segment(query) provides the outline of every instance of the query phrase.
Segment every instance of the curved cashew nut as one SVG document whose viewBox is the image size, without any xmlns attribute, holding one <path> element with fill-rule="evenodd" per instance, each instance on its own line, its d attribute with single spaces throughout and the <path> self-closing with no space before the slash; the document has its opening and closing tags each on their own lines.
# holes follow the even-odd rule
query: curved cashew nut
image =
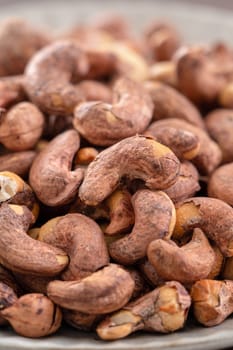
<svg viewBox="0 0 233 350">
<path fill-rule="evenodd" d="M 150 332 L 154 331 L 164 333 L 172 332 L 183 327 L 186 320 L 189 308 L 191 304 L 191 299 L 185 288 L 180 283 L 172 281 L 173 282 L 168 282 L 164 285 L 147 294 L 135 301 L 127 305 L 121 310 L 109 316 L 98 325 L 97 330 L 99 337 L 105 340 L 111 340 L 123 338 L 132 333 L 138 330 L 145 330 Z"/>
<path fill-rule="evenodd" d="M 204 130 L 193 125 L 183 120 L 178 119 L 174 118 L 160 120 L 151 124 L 147 131 L 149 133 L 153 135 L 153 132 L 159 128 L 166 127 L 170 127 L 190 132 L 197 136 L 199 141 L 200 141 L 200 145 L 198 153 L 192 161 L 197 167 L 200 172 L 207 175 L 211 173 L 220 163 L 222 158 L 221 151 L 219 147 L 209 136 Z"/>
<path fill-rule="evenodd" d="M 75 127 L 83 137 L 93 144 L 104 146 L 111 145 L 123 139 L 144 131 L 149 124 L 152 118 L 153 104 L 149 94 L 140 84 L 130 80 L 127 78 L 121 78 L 114 84 L 113 95 L 113 105 L 99 101 L 95 102 L 85 102 L 78 105 L 75 109 L 74 115 L 75 117 L 73 122 Z"/>
<path fill-rule="evenodd" d="M 202 197 L 193 197 L 182 202 L 177 205 L 176 214 L 176 223 L 173 235 L 174 239 L 181 237 L 186 232 L 196 227 L 201 228 L 208 238 L 214 241 L 224 255 L 228 257 L 233 256 L 233 208 L 222 201 L 217 199 Z"/>
<path fill-rule="evenodd" d="M 98 315 L 85 313 L 79 311 L 64 309 L 62 310 L 63 314 L 63 318 L 65 322 L 75 328 L 80 330 L 89 331 L 95 329 L 96 325 L 100 320 L 102 315 Z"/>
<path fill-rule="evenodd" d="M 69 130 L 54 138 L 35 158 L 30 170 L 29 179 L 30 184 L 40 201 L 49 206 L 58 206 L 69 202 L 73 199 L 77 192 L 78 188 L 83 176 L 83 169 L 77 169 L 71 172 L 72 161 L 75 154 L 79 148 L 80 140 L 79 136 L 75 130 Z"/>
<path fill-rule="evenodd" d="M 156 287 L 162 284 L 164 284 L 164 282 L 158 275 L 155 269 L 146 257 L 139 263 L 139 268 L 148 283 L 154 287 Z"/>
<path fill-rule="evenodd" d="M 50 44 L 35 54 L 27 66 L 25 73 L 25 89 L 32 102 L 39 106 L 40 109 L 51 114 L 57 114 L 67 116 L 72 113 L 75 106 L 84 99 L 84 97 L 78 86 L 74 85 L 82 75 L 87 73 L 89 67 L 88 60 L 84 52 L 80 50 L 78 44 L 73 41 L 62 41 Z"/>
<path fill-rule="evenodd" d="M 208 185 L 208 195 L 211 197 L 217 198 L 224 201 L 225 202 L 232 206 L 233 206 L 233 175 L 232 177 L 233 171 L 233 162 L 228 164 L 227 164 L 220 167 L 215 170 L 212 174 L 209 180 Z"/>
<path fill-rule="evenodd" d="M 116 310 L 124 306 L 130 299 L 134 289 L 134 282 L 129 273 L 119 266 L 114 264 L 111 264 L 85 278 L 80 281 L 53 281 L 49 283 L 47 290 L 47 294 L 54 302 L 63 307 L 68 309 L 80 311 L 85 313 L 96 314 L 105 314 Z"/>
<path fill-rule="evenodd" d="M 70 259 L 69 265 L 62 275 L 62 278 L 66 280 L 77 280 L 86 277 L 109 263 L 109 258 L 107 249 L 103 234 L 98 225 L 91 219 L 81 214 L 68 214 L 64 216 L 52 219 L 42 226 L 40 230 L 38 240 L 46 243 L 61 249 L 67 253 Z"/>
<path fill-rule="evenodd" d="M 116 189 L 122 177 L 126 177 L 130 179 L 139 179 L 143 180 L 148 188 L 153 189 L 163 189 L 168 187 L 174 183 L 179 173 L 179 169 L 180 165 L 178 160 L 171 150 L 161 144 L 150 138 L 142 136 L 135 136 L 125 139 L 101 152 L 89 166 L 85 175 L 84 180 L 79 190 L 79 195 L 82 201 L 89 205 L 96 205 L 101 202 Z"/>
<path fill-rule="evenodd" d="M 193 164 L 191 162 L 185 161 L 185 162 L 181 163 L 179 176 L 178 176 L 177 180 L 173 185 L 166 189 L 164 191 L 174 203 L 177 203 L 191 197 L 195 195 L 196 192 L 200 190 L 199 179 L 199 175 L 197 170 Z"/>
<path fill-rule="evenodd" d="M 160 239 L 151 242 L 148 248 L 147 253 L 149 261 L 154 267 L 159 276 L 164 280 L 175 280 L 185 284 L 199 280 L 207 277 L 211 270 L 215 260 L 215 254 L 208 240 L 200 229 L 195 229 L 191 241 L 181 247 L 177 246 L 173 241 L 168 241 Z"/>
<path fill-rule="evenodd" d="M 191 295 L 193 306 L 194 314 L 197 320 L 202 324 L 206 326 L 214 326 L 224 321 L 233 311 L 233 302 L 232 298 L 233 288 L 233 281 L 228 280 L 222 281 L 216 280 L 212 280 L 205 279 L 196 282 L 192 287 L 191 291 Z"/>
<path fill-rule="evenodd" d="M 0 210 L 0 259 L 2 264 L 10 269 L 10 270 L 37 275 L 48 276 L 56 275 L 64 269 L 68 263 L 68 257 L 62 250 L 51 246 L 45 243 L 37 241 L 27 235 L 26 230 L 27 232 L 29 226 L 32 221 L 32 214 L 25 206 L 9 205 L 2 203 Z"/>
<path fill-rule="evenodd" d="M 190 49 L 178 59 L 177 66 L 178 85 L 180 90 L 192 101 L 199 105 L 204 104 L 209 104 L 215 102 L 220 92 L 228 81 L 232 78 L 233 66 L 232 53 L 224 46 L 221 44 L 210 49 L 199 47 L 194 47 Z"/>
<path fill-rule="evenodd" d="M 44 117 L 40 110 L 33 104 L 29 102 L 22 102 L 13 106 L 8 112 L 4 113 L 0 116 L 0 142 L 8 149 L 14 151 L 22 151 L 32 149 L 35 145 L 39 139 L 42 134 L 44 125 Z"/>
<path fill-rule="evenodd" d="M 204 123 L 200 113 L 196 107 L 183 95 L 174 88 L 170 87 L 166 84 L 150 81 L 144 83 L 145 88 L 150 92 L 151 97 L 154 104 L 154 108 L 153 119 L 156 120 L 164 119 L 173 118 L 184 120 L 200 128 L 204 128 Z"/>
<path fill-rule="evenodd" d="M 149 243 L 156 239 L 163 238 L 169 238 L 172 234 L 175 224 L 175 209 L 172 202 L 164 192 L 155 192 L 148 190 L 139 190 L 132 196 L 132 202 L 135 213 L 135 224 L 132 232 L 128 235 L 110 244 L 109 249 L 109 253 L 114 260 L 123 264 L 132 264 L 146 255 L 146 251 Z"/>
<path fill-rule="evenodd" d="M 11 325 L 17 334 L 27 337 L 36 338 L 46 336 L 53 333 L 57 331 L 61 324 L 62 318 L 62 314 L 60 308 L 52 302 L 49 298 L 42 294 L 38 293 L 34 293 L 30 294 L 27 294 L 19 298 L 13 305 L 6 308 L 1 312 L 3 317 L 8 320 Z"/>
<path fill-rule="evenodd" d="M 188 131 L 168 126 L 158 127 L 152 128 L 144 133 L 144 135 L 151 136 L 157 141 L 163 144 L 172 150 L 179 159 L 183 159 L 190 160 L 196 157 L 199 152 L 200 147 L 200 143 L 198 137 L 192 133 Z"/>
</svg>

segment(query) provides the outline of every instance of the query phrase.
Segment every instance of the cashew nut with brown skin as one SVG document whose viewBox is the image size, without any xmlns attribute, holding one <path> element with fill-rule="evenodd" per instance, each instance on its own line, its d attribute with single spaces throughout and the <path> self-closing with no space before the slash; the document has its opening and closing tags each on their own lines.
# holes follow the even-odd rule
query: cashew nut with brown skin
<svg viewBox="0 0 233 350">
<path fill-rule="evenodd" d="M 151 189 L 163 189 L 172 185 L 176 180 L 179 173 L 180 164 L 179 161 L 170 149 L 163 145 L 148 137 L 140 136 L 135 136 L 125 139 L 101 152 L 88 167 L 85 176 L 84 180 L 79 190 L 80 199 L 85 203 L 89 205 L 97 205 L 101 202 L 116 189 L 121 179 L 125 177 L 131 180 L 136 179 L 140 179 L 144 181 L 146 186 Z"/>
<path fill-rule="evenodd" d="M 33 220 L 31 212 L 24 206 L 10 205 L 3 203 L 0 209 L 0 220 L 1 224 L 0 229 L 0 258 L 1 264 L 13 271 L 37 275 L 48 276 L 58 275 L 68 264 L 68 258 L 64 251 L 42 242 L 37 241 L 27 235 L 27 231 Z"/>
<path fill-rule="evenodd" d="M 62 274 L 62 278 L 65 280 L 77 280 L 86 277 L 109 263 L 109 257 L 103 234 L 98 225 L 91 219 L 81 214 L 68 214 L 64 216 L 52 219 L 42 226 L 40 230 L 38 240 L 42 241 L 61 249 L 69 255 L 70 262 L 66 270 Z"/>
<path fill-rule="evenodd" d="M 150 94 L 154 105 L 153 120 L 158 120 L 162 119 L 175 118 L 179 119 L 184 120 L 200 128 L 204 128 L 204 123 L 200 113 L 196 107 L 183 95 L 174 88 L 162 83 L 150 81 L 148 81 L 143 84 Z"/>
<path fill-rule="evenodd" d="M 195 158 L 192 159 L 192 161 L 196 166 L 201 173 L 205 175 L 209 175 L 221 162 L 222 155 L 221 150 L 218 145 L 218 144 L 214 142 L 204 130 L 189 123 L 183 120 L 174 118 L 169 118 L 171 119 L 166 119 L 157 121 L 151 124 L 147 130 L 148 133 L 152 135 L 157 129 L 165 127 L 180 129 L 180 134 L 181 130 L 190 132 L 198 137 L 200 144 L 199 150 Z"/>
<path fill-rule="evenodd" d="M 176 223 L 173 235 L 173 239 L 178 239 L 184 235 L 187 232 L 197 227 L 201 229 L 207 236 L 209 238 L 214 241 L 225 257 L 229 257 L 233 256 L 233 208 L 224 202 L 218 199 L 203 197 L 194 197 L 185 200 L 177 204 L 176 213 Z"/>
<path fill-rule="evenodd" d="M 24 151 L 22 152 L 15 152 L 3 155 L 0 155 L 0 171 L 7 171 L 12 172 L 24 178 L 27 177 L 29 170 L 34 159 L 36 155 L 36 151 Z"/>
<path fill-rule="evenodd" d="M 25 66 L 32 55 L 41 48 L 49 43 L 51 39 L 47 33 L 35 27 L 29 23 L 24 20 L 15 18 L 10 18 L 6 20 L 1 22 L 0 27 L 0 50 L 1 54 L 0 61 L 0 76 L 7 76 L 12 75 L 23 74 Z"/>
<path fill-rule="evenodd" d="M 160 278 L 167 281 L 171 280 L 175 280 L 185 284 L 193 282 L 207 277 L 211 270 L 215 260 L 215 254 L 208 240 L 200 229 L 195 229 L 191 241 L 181 247 L 177 246 L 172 240 L 165 240 L 159 239 L 151 242 L 148 247 L 147 253 L 149 261 L 154 267 Z"/>
<path fill-rule="evenodd" d="M 33 104 L 29 102 L 22 102 L 15 105 L 7 112 L 0 114 L 0 142 L 8 149 L 14 151 L 23 151 L 32 149 L 38 141 L 42 134 L 43 129 L 44 125 L 44 116 L 37 107 Z"/>
<path fill-rule="evenodd" d="M 216 109 L 208 114 L 205 118 L 206 127 L 210 135 L 218 144 L 221 149 L 223 157 L 223 163 L 233 162 L 233 109 Z"/>
<path fill-rule="evenodd" d="M 152 287 L 156 287 L 165 283 L 158 275 L 155 269 L 149 261 L 147 257 L 145 257 L 139 264 L 139 269 L 146 280 Z"/>
<path fill-rule="evenodd" d="M 134 208 L 135 216 L 135 224 L 131 233 L 120 239 L 110 244 L 109 249 L 109 253 L 114 260 L 125 265 L 134 263 L 138 260 L 146 256 L 146 253 L 149 243 L 156 239 L 163 238 L 169 238 L 172 234 L 175 224 L 175 209 L 173 203 L 165 193 L 160 191 L 155 192 L 148 190 L 139 190 L 132 196 L 132 204 Z"/>
<path fill-rule="evenodd" d="M 211 280 L 205 279 L 196 282 L 193 286 L 191 290 L 191 295 L 194 313 L 196 319 L 202 324 L 206 326 L 214 326 L 219 324 L 225 320 L 233 311 L 233 281 L 229 280 L 219 281 L 221 280 Z"/>
<path fill-rule="evenodd" d="M 0 107 L 5 108 L 9 107 L 13 104 L 23 101 L 26 98 L 23 86 L 24 80 L 24 76 L 22 75 L 18 75 L 20 76 L 15 76 L 9 77 L 11 76 L 0 78 Z"/>
<path fill-rule="evenodd" d="M 79 168 L 73 171 L 71 169 L 73 157 L 79 148 L 80 140 L 79 136 L 75 130 L 69 130 L 54 138 L 35 158 L 31 167 L 29 177 L 29 182 L 40 201 L 49 206 L 56 206 L 65 204 L 71 201 L 75 196 L 83 176 L 83 170 Z"/>
<path fill-rule="evenodd" d="M 60 308 L 56 305 L 46 296 L 42 294 L 38 293 L 33 293 L 31 294 L 26 294 L 22 296 L 10 306 L 1 311 L 2 316 L 11 324 L 16 333 L 23 336 L 32 338 L 36 338 L 50 335 L 58 330 L 61 324 L 62 318 L 62 314 Z"/>
<path fill-rule="evenodd" d="M 184 326 L 191 303 L 191 298 L 185 289 L 179 282 L 166 282 L 163 286 L 159 287 L 135 301 L 127 305 L 121 310 L 109 316 L 98 325 L 97 329 L 97 333 L 101 339 L 107 340 L 111 340 L 123 338 L 132 333 L 139 330 L 143 330 L 151 332 L 169 333 L 178 330 Z"/>
<path fill-rule="evenodd" d="M 75 108 L 73 125 L 80 133 L 83 137 L 93 144 L 103 146 L 111 145 L 127 137 L 133 136 L 138 133 L 142 133 L 147 127 L 152 119 L 153 107 L 152 101 L 149 95 L 142 85 L 124 77 L 116 81 L 113 90 L 113 104 L 107 104 L 101 101 L 93 102 L 85 102 L 80 104 Z"/>
<path fill-rule="evenodd" d="M 217 198 L 227 203 L 233 207 L 233 162 L 226 164 L 216 169 L 212 174 L 209 180 L 208 185 L 208 195 L 211 197 Z"/>
<path fill-rule="evenodd" d="M 110 264 L 109 265 L 85 278 L 79 281 L 59 281 L 59 280 L 50 282 L 47 289 L 47 295 L 56 303 L 62 307 L 73 310 L 81 311 L 81 312 L 93 314 L 105 314 L 116 310 L 124 306 L 130 299 L 134 289 L 135 284 L 129 273 L 119 266 L 120 265 Z"/>
</svg>

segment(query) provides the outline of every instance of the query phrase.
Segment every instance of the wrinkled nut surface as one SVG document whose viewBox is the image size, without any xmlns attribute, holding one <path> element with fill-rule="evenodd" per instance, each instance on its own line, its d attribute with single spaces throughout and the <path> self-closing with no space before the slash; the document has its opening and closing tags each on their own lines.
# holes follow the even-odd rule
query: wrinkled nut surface
<svg viewBox="0 0 233 350">
<path fill-rule="evenodd" d="M 233 207 L 233 162 L 228 164 L 227 164 L 220 167 L 215 170 L 211 176 L 208 183 L 208 195 L 211 197 L 217 198 L 227 203 Z"/>
<path fill-rule="evenodd" d="M 62 41 L 53 43 L 47 46 L 34 55 L 27 66 L 25 74 L 25 89 L 32 102 L 36 104 L 44 112 L 67 116 L 71 114 L 75 106 L 85 98 L 76 84 L 80 77 L 88 71 L 89 64 L 86 56 L 77 44 L 73 41 Z"/>
<path fill-rule="evenodd" d="M 169 281 L 170 280 L 175 280 L 185 284 L 199 280 L 207 277 L 211 270 L 215 260 L 215 254 L 208 240 L 200 229 L 194 229 L 194 232 L 191 241 L 180 247 L 175 244 L 173 240 L 164 240 L 160 239 L 153 241 L 150 243 L 147 251 L 148 259 L 155 269 L 161 279 Z"/>
<path fill-rule="evenodd" d="M 50 299 L 62 307 L 73 310 L 81 311 L 81 312 L 93 314 L 105 314 L 116 310 L 124 306 L 130 299 L 134 289 L 135 284 L 129 273 L 119 266 L 114 264 L 110 264 L 102 269 L 79 281 L 53 281 L 48 284 L 47 293 Z"/>
<path fill-rule="evenodd" d="M 48 34 L 42 31 L 35 28 L 30 24 L 23 20 L 15 18 L 10 18 L 0 23 L 0 50 L 1 54 L 0 61 L 0 76 L 16 75 L 24 72 L 24 69 L 29 59 L 41 48 L 49 43 L 50 39 Z"/>
<path fill-rule="evenodd" d="M 171 118 L 175 118 L 179 119 L 184 120 L 200 128 L 204 128 L 204 123 L 202 119 L 201 115 L 197 108 L 183 95 L 175 89 L 163 83 L 149 81 L 144 83 L 145 88 L 147 89 L 151 96 L 154 106 L 153 120 L 157 120 Z"/>
<path fill-rule="evenodd" d="M 29 182 L 40 201 L 49 206 L 55 206 L 65 204 L 71 201 L 75 196 L 83 176 L 83 170 L 79 168 L 73 171 L 71 170 L 73 158 L 80 145 L 80 138 L 76 131 L 72 130 L 68 130 L 54 138 L 35 158 L 31 167 L 29 177 Z"/>
<path fill-rule="evenodd" d="M 208 114 L 205 119 L 206 126 L 208 131 L 210 135 L 218 144 L 221 149 L 224 163 L 233 162 L 233 110 L 227 109 L 217 109 Z"/>
<path fill-rule="evenodd" d="M 96 205 L 101 202 L 114 191 L 123 177 L 127 177 L 131 180 L 136 179 L 140 179 L 144 181 L 146 186 L 151 189 L 163 189 L 168 187 L 174 183 L 179 173 L 179 169 L 180 165 L 178 160 L 171 150 L 165 146 L 157 142 L 150 138 L 142 136 L 135 136 L 125 139 L 101 152 L 89 166 L 86 173 L 84 180 L 79 190 L 80 199 L 85 203 L 89 205 Z"/>
<path fill-rule="evenodd" d="M 24 206 L 10 205 L 3 203 L 0 208 L 0 220 L 1 224 L 0 229 L 0 258 L 1 264 L 13 271 L 37 275 L 52 276 L 57 274 L 65 268 L 68 263 L 68 257 L 62 250 L 54 247 L 42 242 L 37 241 L 27 235 L 27 231 L 33 220 L 31 212 Z"/>
<path fill-rule="evenodd" d="M 186 161 L 181 163 L 179 176 L 178 177 L 176 181 L 173 185 L 166 189 L 164 191 L 174 203 L 177 203 L 195 195 L 196 192 L 200 190 L 199 179 L 199 175 L 197 170 L 193 164 L 190 162 Z"/>
<path fill-rule="evenodd" d="M 68 266 L 62 274 L 62 278 L 65 280 L 77 280 L 86 277 L 109 263 L 109 258 L 103 234 L 98 225 L 91 219 L 81 214 L 68 214 L 64 216 L 52 219 L 42 226 L 39 233 L 38 240 L 61 249 L 66 252 L 69 257 L 70 261 Z"/>
<path fill-rule="evenodd" d="M 24 81 L 24 77 L 23 75 L 19 75 L 19 76 L 6 77 L 0 78 L 0 107 L 5 108 L 10 106 L 15 103 L 23 101 L 26 98 L 23 85 Z"/>
<path fill-rule="evenodd" d="M 173 203 L 165 193 L 160 191 L 155 192 L 148 190 L 139 190 L 133 195 L 132 200 L 135 216 L 135 224 L 131 233 L 120 239 L 110 244 L 109 249 L 109 253 L 113 260 L 123 264 L 133 264 L 138 260 L 146 256 L 146 253 L 149 243 L 156 239 L 163 238 L 169 238 L 172 234 L 175 224 L 176 217 L 175 216 L 175 209 Z"/>
<path fill-rule="evenodd" d="M 163 286 L 158 288 L 140 298 L 134 302 L 127 305 L 121 310 L 109 316 L 98 325 L 97 329 L 97 333 L 101 339 L 107 340 L 111 340 L 123 338 L 136 331 L 143 329 L 150 332 L 157 332 L 166 333 L 175 331 L 183 327 L 186 319 L 191 302 L 191 298 L 183 286 L 177 282 L 168 282 Z"/>
<path fill-rule="evenodd" d="M 190 132 L 197 136 L 200 142 L 200 146 L 199 151 L 195 158 L 192 161 L 198 169 L 201 174 L 207 175 L 211 173 L 220 164 L 222 157 L 221 150 L 217 143 L 214 142 L 204 130 L 189 123 L 183 120 L 175 118 L 169 118 L 171 119 L 157 121 L 151 124 L 147 130 L 147 132 L 153 134 L 154 130 L 161 127 L 171 127 L 185 131 Z"/>
<path fill-rule="evenodd" d="M 23 151 L 32 149 L 35 145 L 39 139 L 42 134 L 43 129 L 44 125 L 44 116 L 37 107 L 33 104 L 29 102 L 22 102 L 12 107 L 8 112 L 4 113 L 0 116 L 0 142 L 8 149 L 14 151 Z"/>
<path fill-rule="evenodd" d="M 193 308 L 196 319 L 202 324 L 206 326 L 214 326 L 224 321 L 233 311 L 233 281 L 227 280 L 223 281 L 211 280 L 199 280 L 194 284 L 191 290 L 191 295 L 193 304 Z"/>
<path fill-rule="evenodd" d="M 127 137 L 133 136 L 138 133 L 142 133 L 148 126 L 152 118 L 153 108 L 153 104 L 149 94 L 140 84 L 126 78 L 121 78 L 115 82 L 113 90 L 113 104 L 108 104 L 101 101 L 93 102 L 85 102 L 78 105 L 75 109 L 74 116 L 74 126 L 80 133 L 83 137 L 93 144 L 103 146 L 111 145 Z"/>
<path fill-rule="evenodd" d="M 221 251 L 223 255 L 229 257 L 233 256 L 233 208 L 224 202 L 218 199 L 203 197 L 193 197 L 177 204 L 176 215 L 176 223 L 173 235 L 173 239 L 178 239 L 184 235 L 184 233 L 189 231 L 196 227 L 200 228 L 207 236 L 209 238 L 214 241 Z"/>
<path fill-rule="evenodd" d="M 13 305 L 6 308 L 1 312 L 3 317 L 9 322 L 17 334 L 27 337 L 36 338 L 46 336 L 55 332 L 59 329 L 62 319 L 62 314 L 60 308 L 52 302 L 49 298 L 42 294 L 38 293 L 34 293 L 30 294 L 27 294 L 19 298 Z"/>
</svg>

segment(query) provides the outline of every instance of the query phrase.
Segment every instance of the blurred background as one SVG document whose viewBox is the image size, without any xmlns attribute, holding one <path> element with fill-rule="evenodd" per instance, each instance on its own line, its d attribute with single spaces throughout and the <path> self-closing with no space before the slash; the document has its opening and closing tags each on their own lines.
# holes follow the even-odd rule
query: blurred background
<svg viewBox="0 0 233 350">
<path fill-rule="evenodd" d="M 92 17 L 98 14 L 109 12 L 116 12 L 127 16 L 136 31 L 141 28 L 152 19 L 159 18 L 171 20 L 183 34 L 185 39 L 192 42 L 199 41 L 205 42 L 223 39 L 228 42 L 233 42 L 233 0 L 227 0 L 146 0 L 47 0 L 42 0 L 38 1 L 32 0 L 0 0 L 0 20 L 10 16 L 15 16 L 22 17 L 39 24 L 44 24 L 54 29 L 63 29 L 75 24 L 85 22 Z"/>
</svg>

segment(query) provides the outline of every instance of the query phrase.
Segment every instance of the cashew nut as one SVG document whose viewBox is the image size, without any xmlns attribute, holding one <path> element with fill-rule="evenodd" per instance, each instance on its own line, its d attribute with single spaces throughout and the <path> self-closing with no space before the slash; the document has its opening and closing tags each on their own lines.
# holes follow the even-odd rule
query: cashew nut
<svg viewBox="0 0 233 350">
<path fill-rule="evenodd" d="M 132 264 L 145 256 L 149 243 L 156 239 L 163 238 L 169 238 L 172 234 L 175 224 L 175 209 L 172 202 L 164 192 L 155 192 L 148 190 L 139 190 L 132 198 L 132 203 L 135 214 L 135 224 L 132 232 L 128 235 L 110 244 L 109 249 L 109 253 L 114 260 L 123 264 Z"/>
<path fill-rule="evenodd" d="M 182 130 L 190 132 L 197 136 L 200 142 L 200 146 L 199 151 L 195 158 L 191 160 L 197 167 L 200 172 L 207 175 L 211 173 L 220 163 L 222 158 L 221 151 L 219 147 L 209 136 L 204 130 L 193 125 L 183 120 L 173 118 L 169 118 L 171 119 L 160 120 L 151 124 L 147 131 L 153 135 L 153 131 L 161 127 L 171 127 Z"/>
<path fill-rule="evenodd" d="M 233 207 L 233 162 L 228 164 L 227 164 L 220 167 L 215 170 L 212 174 L 209 180 L 208 185 L 208 195 L 211 197 L 217 198 L 227 203 Z"/>
<path fill-rule="evenodd" d="M 10 77 L 10 76 L 2 78 L 0 78 L 0 107 L 1 107 L 5 108 L 10 106 L 15 103 L 23 101 L 25 98 L 25 94 L 23 86 L 24 79 L 25 78 L 21 75 L 17 76 L 14 76 Z"/>
<path fill-rule="evenodd" d="M 36 338 L 46 336 L 55 332 L 59 329 L 62 319 L 62 314 L 60 308 L 52 302 L 49 298 L 42 294 L 38 293 L 32 293 L 20 297 L 13 305 L 8 307 L 1 311 L 2 316 L 9 322 L 17 334 L 27 337 Z"/>
<path fill-rule="evenodd" d="M 80 199 L 85 203 L 89 205 L 96 205 L 101 202 L 116 189 L 122 177 L 133 179 L 140 179 L 144 181 L 146 186 L 151 189 L 163 189 L 168 187 L 174 183 L 179 173 L 179 162 L 173 152 L 163 145 L 148 137 L 140 136 L 134 136 L 125 139 L 101 152 L 89 166 L 86 173 L 84 180 L 79 190 Z"/>
<path fill-rule="evenodd" d="M 233 289 L 233 281 L 227 281 L 209 280 L 205 279 L 196 282 L 193 286 L 191 290 L 191 298 L 192 298 L 194 314 L 197 320 L 202 324 L 206 326 L 214 326 L 224 321 L 233 311 L 233 301 L 232 297 Z"/>
<path fill-rule="evenodd" d="M 74 116 L 74 126 L 80 133 L 83 137 L 93 144 L 102 146 L 111 145 L 127 137 L 143 132 L 149 124 L 152 118 L 153 106 L 150 96 L 140 84 L 126 78 L 117 79 L 113 89 L 113 104 L 108 104 L 100 101 L 94 102 L 85 102 L 78 105 L 75 109 Z"/>
<path fill-rule="evenodd" d="M 62 274 L 62 278 L 66 280 L 78 280 L 87 276 L 101 268 L 109 263 L 109 258 L 103 234 L 99 227 L 92 219 L 80 214 L 68 214 L 64 216 L 52 219 L 42 226 L 40 230 L 38 240 L 61 249 L 66 252 L 70 260 L 68 267 Z"/>
<path fill-rule="evenodd" d="M 195 229 L 191 241 L 181 247 L 177 246 L 173 241 L 158 239 L 149 244 L 147 252 L 148 258 L 158 274 L 163 280 L 175 280 L 185 284 L 193 282 L 207 277 L 211 270 L 215 260 L 215 254 L 208 240 L 200 229 Z"/>
<path fill-rule="evenodd" d="M 33 104 L 29 102 L 22 102 L 12 107 L 7 113 L 3 113 L 0 117 L 0 142 L 8 149 L 14 151 L 21 151 L 28 150 L 34 147 L 41 135 L 43 130 L 44 124 L 44 116 L 37 107 Z"/>
<path fill-rule="evenodd" d="M 56 275 L 64 269 L 68 263 L 68 257 L 62 250 L 51 246 L 45 243 L 37 241 L 28 236 L 26 232 L 32 221 L 32 214 L 25 206 L 9 205 L 2 203 L 0 210 L 0 260 L 3 265 L 14 271 L 15 271 L 37 275 L 50 276 Z"/>
<path fill-rule="evenodd" d="M 132 333 L 138 330 L 145 330 L 151 332 L 157 332 L 166 333 L 175 331 L 183 327 L 186 319 L 191 302 L 191 298 L 183 286 L 177 282 L 167 282 L 166 284 L 156 289 L 133 302 L 127 305 L 121 310 L 109 316 L 98 325 L 97 329 L 97 333 L 101 339 L 107 340 L 111 340 L 123 338 Z"/>
<path fill-rule="evenodd" d="M 18 176 L 25 177 L 27 176 L 32 163 L 36 155 L 35 151 L 25 151 L 23 152 L 15 152 L 3 155 L 0 155 L 0 172 L 5 171 L 13 172 L 14 173 L 18 175 Z"/>
<path fill-rule="evenodd" d="M 194 198 L 187 199 L 177 205 L 176 214 L 176 223 L 173 235 L 174 239 L 181 237 L 186 232 L 198 226 L 207 236 L 209 238 L 215 242 L 223 254 L 225 256 L 229 257 L 233 256 L 233 208 L 222 201 L 217 199 L 202 197 L 192 197 Z"/>
<path fill-rule="evenodd" d="M 102 269 L 79 281 L 53 281 L 49 283 L 47 290 L 47 294 L 54 302 L 63 307 L 68 309 L 80 311 L 85 313 L 96 314 L 105 314 L 116 310 L 124 306 L 130 299 L 134 289 L 134 282 L 129 273 L 119 266 L 114 264 L 110 264 Z"/>
<path fill-rule="evenodd" d="M 47 147 L 38 154 L 34 160 L 30 170 L 29 179 L 30 184 L 39 199 L 45 204 L 51 206 L 58 206 L 69 202 L 73 199 L 77 192 L 78 188 L 83 176 L 83 170 L 79 168 L 71 172 L 72 161 L 76 151 L 78 150 L 80 141 L 79 136 L 74 130 L 69 130 L 54 138 L 48 145 Z"/>
</svg>

